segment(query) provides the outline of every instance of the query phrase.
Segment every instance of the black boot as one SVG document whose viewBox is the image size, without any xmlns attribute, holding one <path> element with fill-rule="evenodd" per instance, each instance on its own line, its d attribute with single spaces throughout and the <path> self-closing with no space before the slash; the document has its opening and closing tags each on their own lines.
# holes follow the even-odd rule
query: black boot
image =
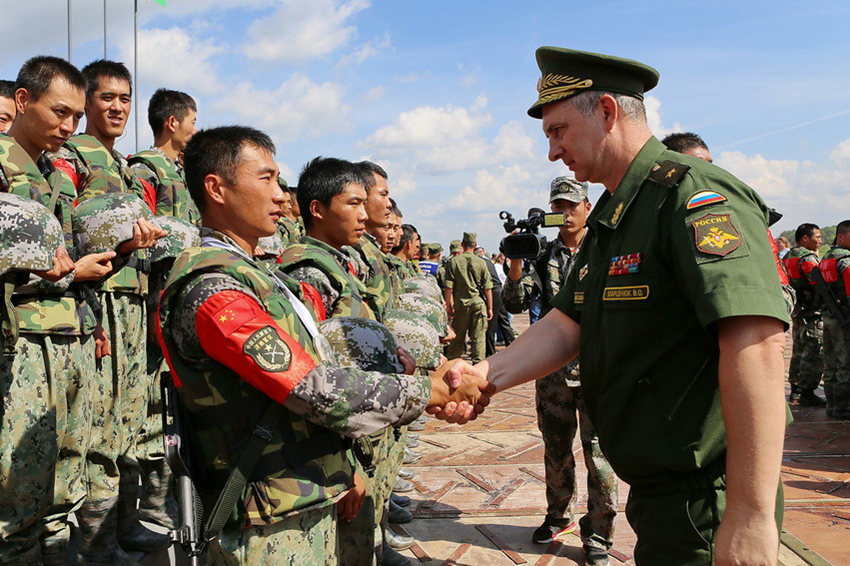
<svg viewBox="0 0 850 566">
<path fill-rule="evenodd" d="M 801 390 L 798 396 L 798 403 L 800 406 L 815 407 L 822 407 L 826 405 L 826 400 L 820 396 L 816 395 L 814 389 L 810 390 Z"/>
<path fill-rule="evenodd" d="M 844 420 L 850 420 L 850 384 L 841 383 L 841 384 L 833 384 L 833 418 Z"/>
<path fill-rule="evenodd" d="M 792 384 L 788 398 L 788 402 L 791 403 L 795 402 L 799 400 L 801 396 L 801 391 L 799 386 Z"/>
</svg>

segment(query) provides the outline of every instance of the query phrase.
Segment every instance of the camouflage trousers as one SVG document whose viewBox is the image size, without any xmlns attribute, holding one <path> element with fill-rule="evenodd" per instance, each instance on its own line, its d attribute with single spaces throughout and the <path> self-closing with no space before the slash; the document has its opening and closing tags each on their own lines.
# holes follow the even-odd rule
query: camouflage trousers
<svg viewBox="0 0 850 566">
<path fill-rule="evenodd" d="M 455 302 L 454 316 L 452 321 L 452 325 L 457 337 L 446 346 L 446 355 L 450 360 L 464 355 L 467 333 L 470 340 L 470 357 L 473 363 L 479 362 L 485 358 L 486 344 L 487 318 L 486 305 L 482 300 L 469 305 L 465 305 Z"/>
<path fill-rule="evenodd" d="M 617 479 L 610 465 L 601 452 L 597 436 L 588 416 L 578 387 L 569 387 L 562 375 L 555 374 L 536 380 L 536 403 L 539 429 L 543 437 L 547 508 L 547 519 L 568 523 L 572 522 L 577 497 L 576 464 L 572 446 L 578 429 L 587 470 L 587 513 L 579 521 L 582 542 L 586 545 L 609 549 L 613 544 L 614 522 L 617 510 L 618 488 Z"/>
<path fill-rule="evenodd" d="M 263 566 L 276 564 L 285 565 L 335 566 L 340 563 L 338 559 L 338 546 L 336 504 L 332 504 L 306 511 L 287 517 L 280 522 L 266 526 L 253 526 L 242 529 L 227 529 L 222 531 L 217 540 L 212 542 L 207 552 L 207 559 L 209 566 Z"/>
<path fill-rule="evenodd" d="M 839 385 L 850 386 L 850 329 L 843 327 L 831 316 L 826 315 L 823 320 L 823 361 L 824 365 L 823 380 L 825 385 Z"/>
<path fill-rule="evenodd" d="M 823 342 L 823 322 L 820 316 L 805 318 L 801 316 L 794 316 L 793 321 L 792 333 L 793 347 L 789 371 L 789 382 L 803 390 L 813 390 L 819 386 L 823 372 L 822 346 Z"/>
<path fill-rule="evenodd" d="M 99 370 L 93 374 L 93 390 L 94 412 L 91 444 L 87 458 L 88 500 L 96 501 L 118 496 L 121 471 L 128 463 L 124 461 L 128 453 L 132 456 L 139 433 L 143 426 L 147 415 L 147 403 L 150 378 L 146 371 L 146 351 L 145 310 L 142 297 L 128 293 L 111 293 L 103 292 L 98 295 L 104 308 L 104 326 L 111 342 L 112 356 L 101 358 Z"/>
<path fill-rule="evenodd" d="M 14 357 L 3 356 L 0 362 L 0 396 L 4 405 L 0 418 L 0 564 L 38 564 L 40 552 L 39 538 L 45 536 L 45 520 L 50 516 L 52 526 L 56 521 L 63 523 L 69 512 L 82 501 L 82 463 L 87 447 L 90 401 L 85 385 L 87 377 L 84 372 L 88 362 L 79 337 L 73 336 L 21 334 L 16 343 Z"/>
</svg>

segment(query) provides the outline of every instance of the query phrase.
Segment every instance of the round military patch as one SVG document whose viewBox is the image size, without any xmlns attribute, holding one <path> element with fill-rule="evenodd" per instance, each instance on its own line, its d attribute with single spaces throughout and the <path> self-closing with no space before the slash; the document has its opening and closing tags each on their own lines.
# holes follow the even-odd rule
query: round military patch
<svg viewBox="0 0 850 566">
<path fill-rule="evenodd" d="M 265 371 L 272 372 L 280 372 L 288 370 L 290 366 L 292 355 L 289 347 L 278 334 L 274 327 L 268 325 L 253 333 L 243 344 L 243 352 L 252 357 L 259 367 Z"/>
<path fill-rule="evenodd" d="M 721 256 L 725 256 L 739 247 L 741 243 L 741 236 L 733 224 L 729 213 L 722 214 L 707 214 L 691 222 L 695 232 L 695 243 L 698 250 L 704 253 Z"/>
</svg>

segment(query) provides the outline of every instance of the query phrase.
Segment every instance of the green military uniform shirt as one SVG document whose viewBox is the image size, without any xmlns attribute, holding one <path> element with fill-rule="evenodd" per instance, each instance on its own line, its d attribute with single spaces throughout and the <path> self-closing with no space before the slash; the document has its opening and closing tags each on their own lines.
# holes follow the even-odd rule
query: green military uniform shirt
<svg viewBox="0 0 850 566">
<path fill-rule="evenodd" d="M 475 255 L 470 250 L 453 258 L 447 266 L 445 284 L 447 288 L 452 289 L 455 302 L 466 307 L 482 300 L 483 291 L 493 287 L 488 268 L 484 260 Z"/>
<path fill-rule="evenodd" d="M 756 192 L 725 171 L 703 161 L 666 150 L 658 140 L 652 137 L 637 154 L 614 193 L 605 192 L 587 219 L 588 232 L 566 284 L 552 304 L 581 325 L 580 354 L 582 391 L 604 452 L 618 475 L 633 486 L 661 485 L 670 478 L 721 464 L 727 443 L 718 387 L 718 342 L 713 322 L 731 316 L 769 316 L 787 323 L 788 317 L 767 235 L 767 209 Z"/>
</svg>

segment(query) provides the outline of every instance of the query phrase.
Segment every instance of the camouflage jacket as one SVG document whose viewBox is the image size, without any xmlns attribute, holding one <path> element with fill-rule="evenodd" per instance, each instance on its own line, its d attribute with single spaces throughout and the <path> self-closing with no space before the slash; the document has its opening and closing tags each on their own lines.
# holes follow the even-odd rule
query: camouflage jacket
<svg viewBox="0 0 850 566">
<path fill-rule="evenodd" d="M 233 251 L 211 247 L 189 248 L 176 260 L 161 300 L 160 319 L 162 341 L 193 430 L 193 448 L 203 469 L 197 471 L 202 492 L 217 496 L 269 402 L 282 402 L 285 414 L 258 462 L 233 517 L 234 523 L 259 525 L 273 523 L 290 514 L 330 504 L 351 484 L 353 461 L 340 435 L 359 437 L 392 424 L 404 424 L 419 416 L 430 396 L 430 384 L 422 378 L 337 367 L 335 360 L 321 360 L 310 332 L 279 284 L 302 298 L 300 284 L 280 274 L 277 279 L 235 247 L 234 242 L 218 232 L 206 232 L 207 236 L 229 244 Z"/>
<path fill-rule="evenodd" d="M 793 316 L 807 319 L 819 315 L 820 305 L 813 283 L 808 276 L 812 267 L 817 267 L 820 261 L 817 253 L 800 246 L 791 249 L 782 261 L 788 275 L 791 287 L 795 290 L 796 301 Z"/>
<path fill-rule="evenodd" d="M 127 160 L 116 150 L 109 151 L 100 141 L 89 135 L 75 135 L 54 155 L 54 163 L 69 177 L 76 188 L 78 203 L 97 195 L 114 192 L 130 192 L 144 201 L 144 190 L 139 180 L 129 168 Z M 101 285 L 100 289 L 109 292 L 118 291 L 144 295 L 147 291 L 147 275 L 144 268 L 147 253 L 142 250 L 131 253 L 126 265 L 122 267 Z M 121 264 L 120 261 L 113 260 L 113 264 Z"/>
<path fill-rule="evenodd" d="M 190 222 L 196 225 L 200 225 L 200 213 L 186 186 L 182 164 L 173 162 L 162 150 L 154 147 L 131 156 L 128 161 L 129 167 L 138 179 L 145 181 L 155 188 L 156 200 L 155 215 L 165 215 L 174 216 Z"/>
<path fill-rule="evenodd" d="M 823 257 L 819 265 L 820 271 L 824 279 L 832 291 L 833 296 L 839 299 L 844 312 L 844 317 L 850 317 L 850 250 L 834 245 Z M 830 308 L 822 308 L 822 315 L 826 318 L 833 318 Z"/>
<path fill-rule="evenodd" d="M 96 324 L 94 313 L 86 301 L 81 298 L 84 286 L 73 283 L 73 273 L 54 284 L 32 274 L 24 285 L 17 287 L 13 300 L 16 310 L 20 331 L 29 333 L 75 335 L 92 332 Z M 56 198 L 52 211 L 59 221 L 63 231 L 66 246 L 75 260 L 72 223 L 72 211 L 76 195 L 74 189 L 54 167 L 50 160 L 43 153 L 35 164 L 28 154 L 11 136 L 0 134 L 0 190 L 35 200 L 50 208 L 55 190 Z"/>
<path fill-rule="evenodd" d="M 364 234 L 358 243 L 352 247 L 354 253 L 358 256 L 365 268 L 360 274 L 360 278 L 368 290 L 378 297 L 378 304 L 380 311 L 376 314 L 381 318 L 386 310 L 393 307 L 395 294 L 391 271 L 385 260 L 385 256 L 381 251 L 376 239 L 371 234 Z"/>
<path fill-rule="evenodd" d="M 528 271 L 520 279 L 515 281 L 508 277 L 504 280 L 501 296 L 503 305 L 509 312 L 517 314 L 527 310 L 534 297 L 541 297 L 541 318 L 551 310 L 551 300 L 558 292 L 566 280 L 576 253 L 562 243 L 561 238 L 555 238 L 548 243 L 543 257 L 534 262 Z M 579 368 L 577 359 L 550 375 L 548 379 L 565 379 L 570 387 L 579 387 Z"/>
<path fill-rule="evenodd" d="M 379 302 L 376 295 L 372 294 L 356 276 L 354 267 L 349 256 L 325 243 L 306 235 L 299 243 L 290 245 L 283 252 L 279 269 L 299 281 L 305 282 L 317 289 L 321 296 L 328 316 L 352 316 L 378 320 Z"/>
</svg>

